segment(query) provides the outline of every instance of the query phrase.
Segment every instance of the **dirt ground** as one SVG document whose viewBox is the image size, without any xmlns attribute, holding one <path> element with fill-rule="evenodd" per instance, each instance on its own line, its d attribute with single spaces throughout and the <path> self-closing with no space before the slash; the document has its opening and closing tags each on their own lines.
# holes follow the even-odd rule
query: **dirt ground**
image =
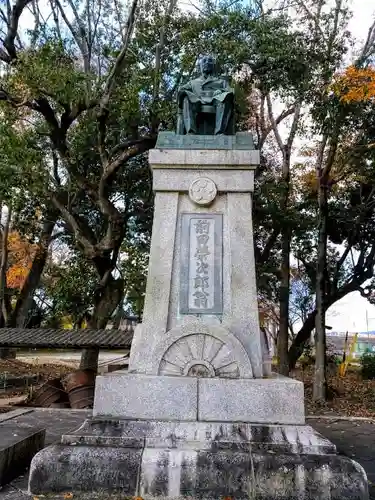
<svg viewBox="0 0 375 500">
<path fill-rule="evenodd" d="M 53 364 L 24 362 L 16 359 L 11 359 L 9 360 L 0 360 L 0 377 L 2 378 L 8 376 L 17 376 L 38 375 L 40 378 L 38 383 L 33 387 L 27 387 L 14 390 L 2 390 L 0 381 L 0 414 L 10 410 L 12 404 L 21 404 L 22 399 L 25 399 L 42 384 L 47 380 L 60 377 L 72 371 L 74 367 L 64 364 L 55 363 Z"/>
<path fill-rule="evenodd" d="M 313 367 L 309 366 L 304 370 L 298 369 L 290 375 L 304 382 L 305 392 L 305 406 L 307 415 L 330 415 L 345 416 L 368 417 L 375 417 L 375 380 L 363 380 L 359 369 L 350 368 L 344 378 L 338 376 L 337 371 L 329 375 L 328 380 L 328 401 L 323 404 L 317 404 L 312 401 L 313 373 Z"/>
</svg>

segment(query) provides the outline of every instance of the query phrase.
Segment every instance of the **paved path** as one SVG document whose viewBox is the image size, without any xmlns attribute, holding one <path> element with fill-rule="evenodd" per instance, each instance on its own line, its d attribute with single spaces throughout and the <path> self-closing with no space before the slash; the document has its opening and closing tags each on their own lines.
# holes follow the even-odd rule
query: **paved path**
<svg viewBox="0 0 375 500">
<path fill-rule="evenodd" d="M 337 447 L 339 452 L 356 460 L 363 466 L 367 473 L 370 484 L 370 499 L 375 500 L 375 422 L 365 421 L 355 421 L 327 419 L 310 419 L 307 423 L 333 442 Z M 15 423 L 43 426 L 47 428 L 46 437 L 46 446 L 59 440 L 61 435 L 77 428 L 89 414 L 89 412 L 80 410 L 38 409 L 15 417 L 11 420 Z M 27 495 L 27 473 L 0 491 L 0 500 L 30 500 L 31 496 Z M 0 418 L 7 418 L 11 414 L 3 414 Z M 1 419 L 0 421 L 0 443 L 1 441 Z"/>
<path fill-rule="evenodd" d="M 369 482 L 370 499 L 375 500 L 375 421 L 320 419 L 312 419 L 307 422 L 314 427 L 319 432 L 326 437 L 336 445 L 339 453 L 348 456 L 361 464 L 366 471 Z"/>
</svg>

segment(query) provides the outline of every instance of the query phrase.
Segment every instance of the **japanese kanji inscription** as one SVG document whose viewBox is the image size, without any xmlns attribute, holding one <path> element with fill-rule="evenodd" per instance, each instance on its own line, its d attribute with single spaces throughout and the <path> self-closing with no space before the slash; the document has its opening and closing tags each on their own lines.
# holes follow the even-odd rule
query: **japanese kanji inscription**
<svg viewBox="0 0 375 500">
<path fill-rule="evenodd" d="M 180 282 L 180 314 L 222 314 L 222 214 L 181 214 L 181 249 Z"/>
</svg>

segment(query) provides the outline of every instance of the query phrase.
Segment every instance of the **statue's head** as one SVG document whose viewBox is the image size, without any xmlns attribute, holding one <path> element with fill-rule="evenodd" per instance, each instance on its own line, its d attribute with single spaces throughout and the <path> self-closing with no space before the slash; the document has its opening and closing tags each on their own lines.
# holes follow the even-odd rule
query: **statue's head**
<svg viewBox="0 0 375 500">
<path fill-rule="evenodd" d="M 213 74 L 215 71 L 216 62 L 213 56 L 209 55 L 204 55 L 200 60 L 200 67 L 202 74 Z"/>
</svg>

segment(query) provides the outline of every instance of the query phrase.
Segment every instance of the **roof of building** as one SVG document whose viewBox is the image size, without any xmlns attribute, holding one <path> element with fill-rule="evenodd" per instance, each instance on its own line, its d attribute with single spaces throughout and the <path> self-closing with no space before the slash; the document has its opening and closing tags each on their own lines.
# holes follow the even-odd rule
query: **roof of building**
<svg viewBox="0 0 375 500">
<path fill-rule="evenodd" d="M 74 330 L 60 329 L 50 329 L 39 328 L 31 329 L 9 328 L 0 328 L 0 347 L 29 348 L 59 348 L 79 349 L 93 347 L 97 347 L 101 349 L 129 349 L 133 338 L 135 324 L 129 323 L 123 329 L 78 329 Z"/>
</svg>

